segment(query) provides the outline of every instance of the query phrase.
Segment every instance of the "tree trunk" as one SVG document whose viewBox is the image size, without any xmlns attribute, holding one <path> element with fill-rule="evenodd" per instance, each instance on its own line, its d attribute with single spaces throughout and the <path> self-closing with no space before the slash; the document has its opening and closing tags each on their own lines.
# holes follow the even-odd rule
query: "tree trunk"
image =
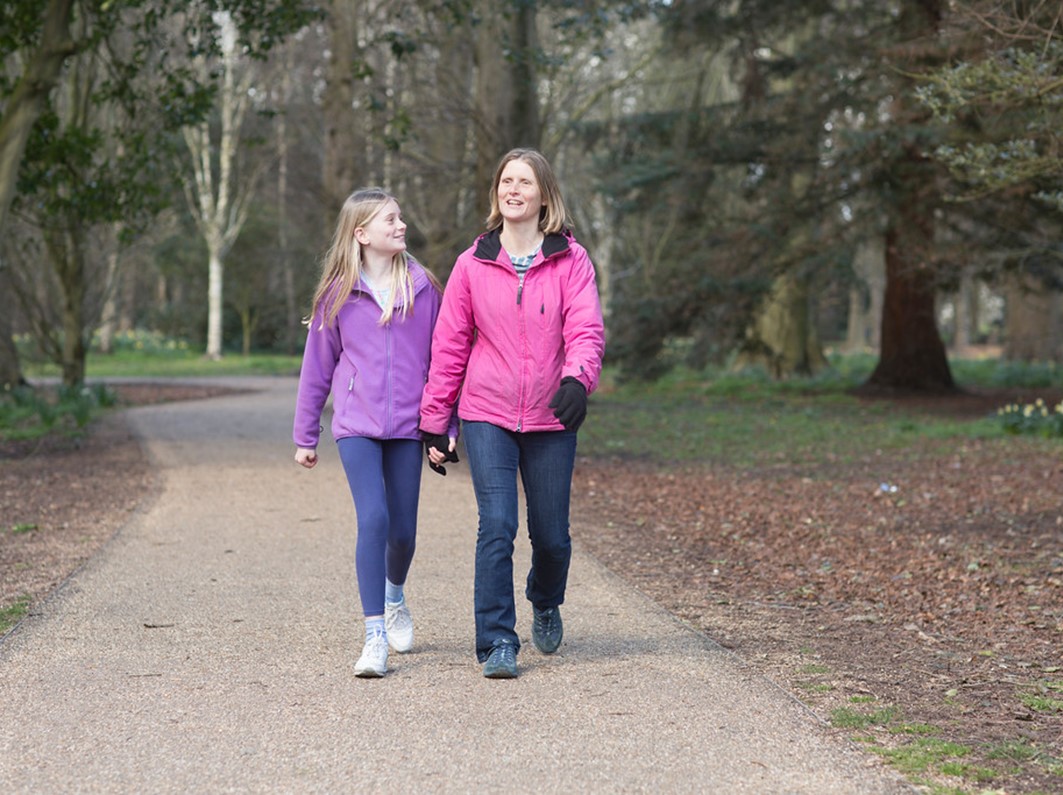
<svg viewBox="0 0 1063 795">
<path fill-rule="evenodd" d="M 746 342 L 735 361 L 736 370 L 751 366 L 762 366 L 775 378 L 780 379 L 795 375 L 811 375 L 824 369 L 827 365 L 813 320 L 811 297 L 807 280 L 788 272 L 777 278 L 770 293 L 748 333 Z"/>
<path fill-rule="evenodd" d="M 115 233 L 113 248 L 106 256 L 106 295 L 100 320 L 99 333 L 99 351 L 103 354 L 113 354 L 113 341 L 118 322 L 119 280 L 119 268 L 118 235 Z"/>
<path fill-rule="evenodd" d="M 62 291 L 62 333 L 60 362 L 63 384 L 68 387 L 80 386 L 85 380 L 85 361 L 87 349 L 85 342 L 85 298 L 86 288 L 85 277 L 86 269 L 84 243 L 76 224 L 67 229 L 45 234 L 49 238 L 48 249 L 59 278 L 59 284 Z"/>
<path fill-rule="evenodd" d="M 185 183 L 188 204 L 208 250 L 208 319 L 206 357 L 220 360 L 223 350 L 223 295 L 224 258 L 239 235 L 246 221 L 251 197 L 255 189 L 257 173 L 238 175 L 237 163 L 240 147 L 240 135 L 249 99 L 253 62 L 239 57 L 236 26 L 228 14 L 214 16 L 220 28 L 221 54 L 217 66 L 220 70 L 218 90 L 217 148 L 213 145 L 211 123 L 206 121 L 184 129 L 184 138 L 192 159 L 194 183 Z M 206 76 L 209 66 L 202 62 L 197 65 Z"/>
<path fill-rule="evenodd" d="M 931 256 L 934 249 L 934 212 L 941 200 L 938 168 L 922 148 L 925 144 L 917 140 L 901 141 L 900 155 L 885 166 L 886 179 L 892 184 L 895 204 L 885 209 L 888 214 L 886 237 L 886 277 L 879 362 L 865 385 L 869 389 L 926 392 L 947 392 L 956 390 L 936 320 L 936 266 Z M 902 74 L 922 71 L 933 64 L 945 0 L 902 0 L 897 24 L 899 40 L 913 53 L 897 72 Z M 914 99 L 914 79 L 900 76 L 890 114 L 907 125 L 928 124 L 930 113 Z"/>
<path fill-rule="evenodd" d="M 352 102 L 355 95 L 356 73 L 364 69 L 364 60 L 358 45 L 359 11 L 355 4 L 341 0 L 334 0 L 330 4 L 328 19 L 329 37 L 329 58 L 327 63 L 323 102 L 324 143 L 323 180 L 328 219 L 330 226 L 344 201 L 362 179 L 363 165 L 359 160 L 360 144 L 359 128 L 352 112 Z"/>
<path fill-rule="evenodd" d="M 277 183 L 278 242 L 286 315 L 284 345 L 285 350 L 290 356 L 297 353 L 297 340 L 300 323 L 295 290 L 294 268 L 291 258 L 289 241 L 288 188 L 289 146 L 287 127 L 287 115 L 291 108 L 292 84 L 291 78 L 293 54 L 292 45 L 285 46 L 283 62 L 285 66 L 280 83 L 282 111 L 277 118 L 276 135 L 278 162 Z"/>
<path fill-rule="evenodd" d="M 257 324 L 254 308 L 248 306 L 241 309 L 239 314 L 241 319 L 242 341 L 241 353 L 245 357 L 249 357 L 251 353 L 252 342 L 254 329 Z"/>
<path fill-rule="evenodd" d="M 890 226 L 886 235 L 886 284 L 883 307 L 880 358 L 865 386 L 880 389 L 927 392 L 947 392 L 955 389 L 944 346 L 936 324 L 935 288 L 932 270 L 918 254 L 929 250 L 931 220 L 916 208 Z"/>
<path fill-rule="evenodd" d="M 879 347 L 885 275 L 883 243 L 881 237 L 877 235 L 860 243 L 855 253 L 852 268 L 855 276 L 862 283 L 850 290 L 850 299 L 846 348 L 851 352 L 871 350 L 877 351 Z"/>
<path fill-rule="evenodd" d="M 414 188 L 404 195 L 403 204 L 411 209 L 426 240 L 420 249 L 424 264 L 444 282 L 457 256 L 475 234 L 482 230 L 486 207 L 469 196 L 474 184 L 467 177 L 476 154 L 469 151 L 469 142 L 475 139 L 477 128 L 468 109 L 474 78 L 474 59 L 468 43 L 475 35 L 472 23 L 465 20 L 461 25 L 448 28 L 439 44 L 439 57 L 431 64 L 427 79 L 410 78 L 407 85 L 413 106 L 420 108 L 426 127 L 434 131 L 422 141 L 428 166 L 416 179 Z M 432 96 L 423 96 L 421 92 L 432 92 Z"/>
<path fill-rule="evenodd" d="M 40 42 L 30 56 L 24 73 L 4 106 L 0 127 L 0 231 L 4 227 L 7 213 L 15 195 L 18 172 L 30 133 L 44 108 L 49 94 L 56 85 L 65 60 L 76 51 L 75 44 L 70 35 L 69 26 L 72 15 L 73 0 L 50 0 L 45 10 Z"/>
<path fill-rule="evenodd" d="M 474 46 L 477 70 L 475 87 L 476 145 L 476 207 L 484 208 L 485 216 L 489 201 L 488 193 L 498 160 L 509 150 L 516 147 L 538 147 L 540 139 L 535 70 L 535 22 L 537 11 L 535 2 L 520 3 L 516 9 L 508 5 L 481 0 L 483 20 L 477 28 Z"/>
<path fill-rule="evenodd" d="M 976 341 L 978 321 L 978 294 L 977 285 L 969 269 L 964 269 L 955 298 L 953 349 L 960 354 L 969 351 Z"/>
<path fill-rule="evenodd" d="M 12 322 L 14 311 L 13 290 L 7 282 L 8 276 L 8 270 L 10 266 L 0 263 L 0 390 L 5 391 L 26 383 L 21 370 L 19 357 L 13 336 L 14 327 Z"/>
<path fill-rule="evenodd" d="M 223 275 L 224 269 L 221 253 L 220 241 L 209 236 L 207 240 L 208 252 L 208 324 L 206 352 L 207 358 L 217 360 L 222 358 L 223 348 Z"/>
<path fill-rule="evenodd" d="M 1050 362 L 1063 363 L 1063 298 L 1058 291 L 1048 289 L 1040 279 L 1024 272 L 1009 276 L 1005 286 L 1006 303 L 1004 359 L 1025 362 Z"/>
</svg>

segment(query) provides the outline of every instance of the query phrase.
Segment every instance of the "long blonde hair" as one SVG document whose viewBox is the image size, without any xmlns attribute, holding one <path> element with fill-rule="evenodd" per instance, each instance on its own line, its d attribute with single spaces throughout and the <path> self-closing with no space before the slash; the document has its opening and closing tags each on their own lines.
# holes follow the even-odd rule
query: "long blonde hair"
<svg viewBox="0 0 1063 795">
<path fill-rule="evenodd" d="M 544 204 L 540 211 L 539 230 L 545 234 L 559 233 L 572 225 L 562 195 L 558 181 L 546 157 L 536 150 L 528 148 L 517 148 L 510 151 L 502 157 L 496 169 L 490 194 L 490 211 L 486 221 L 487 232 L 501 227 L 503 223 L 498 201 L 498 189 L 504 168 L 513 160 L 519 160 L 528 164 L 536 177 Z"/>
<path fill-rule="evenodd" d="M 322 262 L 322 273 L 314 294 L 310 316 L 303 321 L 309 326 L 320 309 L 322 313 L 320 328 L 333 325 L 339 312 L 355 285 L 361 278 L 363 266 L 363 246 L 355 239 L 355 231 L 369 223 L 388 201 L 395 199 L 381 188 L 358 189 L 346 199 L 340 211 L 331 245 Z M 414 307 L 414 288 L 406 250 L 394 255 L 391 262 L 388 294 L 394 298 L 383 309 L 380 324 L 385 324 L 392 319 L 395 303 L 394 297 L 398 297 L 403 319 Z"/>
</svg>

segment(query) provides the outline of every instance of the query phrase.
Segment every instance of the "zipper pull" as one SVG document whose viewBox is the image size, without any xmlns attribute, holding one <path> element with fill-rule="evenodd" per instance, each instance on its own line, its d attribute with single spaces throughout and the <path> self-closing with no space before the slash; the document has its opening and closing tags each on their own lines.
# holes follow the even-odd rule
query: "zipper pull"
<svg viewBox="0 0 1063 795">
<path fill-rule="evenodd" d="M 521 305 L 521 299 L 522 295 L 524 278 L 524 274 L 520 274 L 518 283 L 517 302 L 517 306 Z"/>
<path fill-rule="evenodd" d="M 348 388 L 348 392 L 353 390 L 354 382 L 354 378 L 352 375 L 349 380 Z"/>
</svg>

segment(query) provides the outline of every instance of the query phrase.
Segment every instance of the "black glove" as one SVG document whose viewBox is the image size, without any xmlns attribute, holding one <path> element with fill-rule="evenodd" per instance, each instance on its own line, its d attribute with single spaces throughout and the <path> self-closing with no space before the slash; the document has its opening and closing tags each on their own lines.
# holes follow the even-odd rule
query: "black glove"
<svg viewBox="0 0 1063 795">
<path fill-rule="evenodd" d="M 585 386 L 577 379 L 571 376 L 567 376 L 561 380 L 560 386 L 549 403 L 549 408 L 553 409 L 554 416 L 562 423 L 566 430 L 576 431 L 585 420 L 587 409 L 587 395 Z"/>
<path fill-rule="evenodd" d="M 444 434 L 433 434 L 422 431 L 421 435 L 425 445 L 426 456 L 431 449 L 435 449 L 442 453 L 446 456 L 444 460 L 449 462 L 458 463 L 459 459 L 455 450 L 450 450 L 450 440 L 448 436 Z M 447 475 L 445 466 L 435 464 L 429 458 L 429 465 L 432 470 L 443 476 Z"/>
</svg>

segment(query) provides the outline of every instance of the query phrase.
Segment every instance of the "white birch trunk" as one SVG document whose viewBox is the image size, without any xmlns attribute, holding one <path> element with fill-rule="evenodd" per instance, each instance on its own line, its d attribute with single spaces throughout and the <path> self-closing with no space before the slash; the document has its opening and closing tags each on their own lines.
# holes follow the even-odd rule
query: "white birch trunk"
<svg viewBox="0 0 1063 795">
<path fill-rule="evenodd" d="M 215 149 L 208 122 L 184 129 L 184 137 L 193 161 L 194 182 L 185 182 L 186 194 L 196 225 L 208 247 L 208 319 L 206 357 L 220 359 L 223 351 L 223 289 L 225 256 L 238 236 L 247 218 L 247 209 L 256 180 L 253 174 L 238 182 L 235 171 L 239 134 L 247 110 L 252 73 L 249 67 L 238 77 L 236 73 L 239 61 L 235 23 L 227 13 L 217 13 L 214 19 L 221 29 L 221 51 L 218 122 L 220 129 L 216 161 L 214 155 Z"/>
</svg>

